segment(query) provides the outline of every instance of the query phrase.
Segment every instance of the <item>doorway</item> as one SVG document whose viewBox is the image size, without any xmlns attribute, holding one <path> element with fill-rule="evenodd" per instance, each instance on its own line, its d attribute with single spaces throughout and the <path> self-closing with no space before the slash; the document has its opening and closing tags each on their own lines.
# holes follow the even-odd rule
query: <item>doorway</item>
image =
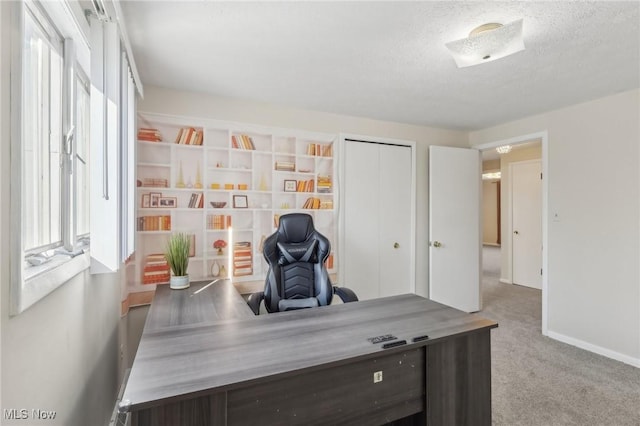
<svg viewBox="0 0 640 426">
<path fill-rule="evenodd" d="M 514 247 L 517 253 L 521 248 L 517 246 L 520 241 L 514 241 L 514 237 L 520 237 L 523 233 L 518 229 L 514 228 L 513 202 L 522 203 L 522 197 L 512 196 L 512 163 L 530 161 L 536 161 L 541 169 L 543 177 L 547 162 L 547 132 L 542 132 L 485 144 L 474 147 L 483 152 L 483 175 L 488 172 L 499 173 L 500 191 L 500 217 L 494 219 L 500 222 L 498 226 L 501 230 L 500 241 L 492 244 L 483 237 L 483 269 L 482 277 L 483 287 L 486 280 L 497 281 L 503 284 L 522 284 L 523 280 L 518 274 L 522 267 L 517 261 L 524 259 L 521 254 L 513 253 Z M 545 177 L 539 189 L 540 193 L 539 198 L 541 203 L 536 208 L 539 213 L 536 218 L 539 222 L 537 260 L 533 261 L 538 265 L 535 270 L 537 281 L 532 287 L 541 288 L 542 308 L 542 333 L 546 336 L 547 320 L 547 284 L 546 267 L 547 212 L 547 182 Z M 496 148 L 505 145 L 511 145 L 512 151 L 506 154 L 496 154 Z M 487 167 L 487 160 L 493 160 L 492 167 Z M 536 176 L 540 177 L 539 170 Z M 516 215 L 519 210 L 516 206 Z M 514 271 L 517 276 L 514 280 Z M 528 270 L 533 271 L 533 267 Z"/>
</svg>

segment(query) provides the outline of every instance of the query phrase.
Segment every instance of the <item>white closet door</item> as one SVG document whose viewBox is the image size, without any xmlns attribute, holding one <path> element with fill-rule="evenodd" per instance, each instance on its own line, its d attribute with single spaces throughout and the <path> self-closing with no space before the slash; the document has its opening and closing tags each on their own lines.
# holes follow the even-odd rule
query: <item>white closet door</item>
<svg viewBox="0 0 640 426">
<path fill-rule="evenodd" d="M 411 260 L 413 253 L 411 233 L 411 208 L 412 170 L 411 147 L 352 141 L 346 141 L 344 157 L 345 165 L 344 170 L 344 240 L 343 261 L 341 265 L 344 271 L 344 281 L 339 284 L 350 288 L 355 291 L 360 300 L 412 292 L 412 275 Z"/>
<path fill-rule="evenodd" d="M 383 297 L 411 292 L 410 279 L 410 260 L 412 251 L 410 234 L 411 180 L 411 148 L 405 146 L 379 145 L 379 180 L 378 184 L 380 201 L 379 210 L 380 223 L 379 230 L 379 297 Z"/>
</svg>

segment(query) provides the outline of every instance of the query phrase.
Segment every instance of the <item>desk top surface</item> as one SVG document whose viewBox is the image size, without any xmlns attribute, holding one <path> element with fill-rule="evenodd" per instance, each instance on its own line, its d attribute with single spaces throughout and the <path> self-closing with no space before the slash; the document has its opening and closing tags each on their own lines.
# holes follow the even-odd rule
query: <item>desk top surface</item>
<svg viewBox="0 0 640 426">
<path fill-rule="evenodd" d="M 173 291 L 160 287 L 153 301 L 122 401 L 131 410 L 154 406 L 175 398 L 182 398 L 213 390 L 228 390 L 269 379 L 276 375 L 283 377 L 304 369 L 308 370 L 325 368 L 367 358 L 374 358 L 388 352 L 428 345 L 447 338 L 497 326 L 496 322 L 463 312 L 415 295 L 410 294 L 302 310 L 254 316 L 229 281 L 223 280 L 204 288 L 204 282 L 193 286 L 188 290 Z M 373 344 L 366 339 L 387 334 L 406 340 L 408 344 L 391 349 L 383 349 L 381 344 Z M 411 338 L 428 334 L 428 340 L 411 344 Z"/>
</svg>

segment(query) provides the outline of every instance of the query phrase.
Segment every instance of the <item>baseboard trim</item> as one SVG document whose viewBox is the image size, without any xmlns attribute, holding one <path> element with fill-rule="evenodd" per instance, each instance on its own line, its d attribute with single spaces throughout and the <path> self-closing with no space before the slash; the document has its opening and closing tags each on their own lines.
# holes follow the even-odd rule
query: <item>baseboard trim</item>
<svg viewBox="0 0 640 426">
<path fill-rule="evenodd" d="M 547 336 L 556 340 L 606 357 L 618 361 L 628 364 L 637 368 L 640 368 L 640 358 L 635 358 L 586 342 L 548 330 L 547 332 Z"/>
<path fill-rule="evenodd" d="M 505 278 L 501 278 L 500 277 L 499 282 L 506 284 L 513 284 L 512 281 L 509 280 Z"/>
</svg>

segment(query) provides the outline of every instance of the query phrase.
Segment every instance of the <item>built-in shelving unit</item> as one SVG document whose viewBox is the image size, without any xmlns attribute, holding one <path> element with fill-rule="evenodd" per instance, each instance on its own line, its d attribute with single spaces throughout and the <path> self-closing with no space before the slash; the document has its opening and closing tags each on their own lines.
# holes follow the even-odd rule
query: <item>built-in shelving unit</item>
<svg viewBox="0 0 640 426">
<path fill-rule="evenodd" d="M 306 212 L 312 214 L 317 229 L 331 240 L 333 251 L 337 244 L 337 222 L 334 192 L 335 186 L 334 135 L 193 118 L 139 112 L 138 129 L 155 129 L 157 141 L 137 140 L 137 208 L 138 228 L 136 243 L 135 272 L 128 274 L 133 286 L 143 285 L 145 260 L 150 255 L 163 252 L 168 236 L 173 232 L 183 232 L 195 235 L 195 248 L 188 270 L 192 280 L 212 278 L 219 271 L 235 281 L 255 281 L 264 279 L 268 268 L 260 250 L 264 239 L 274 232 L 280 215 L 293 212 Z M 333 252 L 328 264 L 332 273 L 337 269 L 336 256 Z M 216 241 L 225 241 L 221 250 L 213 246 Z M 178 134 L 188 136 L 178 144 Z M 241 258 L 234 259 L 234 253 L 241 253 Z"/>
</svg>

